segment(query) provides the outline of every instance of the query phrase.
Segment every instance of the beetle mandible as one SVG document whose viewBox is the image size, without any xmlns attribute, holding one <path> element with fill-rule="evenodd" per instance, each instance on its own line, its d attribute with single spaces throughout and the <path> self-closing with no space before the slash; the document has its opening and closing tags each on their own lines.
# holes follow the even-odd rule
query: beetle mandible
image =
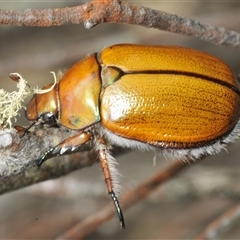
<svg viewBox="0 0 240 240">
<path fill-rule="evenodd" d="M 158 149 L 165 155 L 170 155 L 174 157 L 197 159 L 203 155 L 218 153 L 230 142 L 234 142 L 239 134 L 240 100 L 240 91 L 232 71 L 227 65 L 217 58 L 205 53 L 191 49 L 174 46 L 149 46 L 126 44 L 120 44 L 108 47 L 98 54 L 93 54 L 78 62 L 69 69 L 50 92 L 42 94 L 36 94 L 27 106 L 26 115 L 29 120 L 34 121 L 26 130 L 30 129 L 33 125 L 43 123 L 61 125 L 70 129 L 78 130 L 77 134 L 67 139 L 45 152 L 38 160 L 38 166 L 52 156 L 60 155 L 67 151 L 75 151 L 90 140 L 94 139 L 94 148 L 97 152 L 106 183 L 108 191 L 114 202 L 122 227 L 125 226 L 123 215 L 117 197 L 117 191 L 115 161 L 111 155 L 107 146 L 113 145 L 144 150 Z"/>
</svg>

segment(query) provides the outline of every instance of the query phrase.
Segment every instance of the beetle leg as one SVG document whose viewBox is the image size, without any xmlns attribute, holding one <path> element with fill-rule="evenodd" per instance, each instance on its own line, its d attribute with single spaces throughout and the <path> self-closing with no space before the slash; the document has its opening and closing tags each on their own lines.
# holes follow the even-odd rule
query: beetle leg
<svg viewBox="0 0 240 240">
<path fill-rule="evenodd" d="M 72 152 L 84 144 L 89 141 L 89 140 L 92 135 L 92 133 L 88 132 L 80 132 L 82 133 L 73 136 L 66 139 L 62 142 L 56 146 L 48 149 L 45 153 L 43 153 L 37 161 L 37 165 L 40 166 L 41 166 L 43 162 L 50 158 L 58 155 L 62 155 L 66 152 Z"/>
<path fill-rule="evenodd" d="M 117 174 L 115 169 L 113 165 L 114 165 L 114 161 L 115 161 L 109 152 L 104 139 L 103 138 L 99 136 L 95 136 L 96 144 L 96 149 L 98 152 L 99 159 L 104 176 L 107 187 L 108 192 L 112 199 L 118 215 L 120 222 L 122 228 L 125 228 L 125 224 L 123 215 L 117 196 L 115 193 L 114 189 L 116 189 L 117 185 L 116 181 L 115 181 L 113 173 Z"/>
</svg>

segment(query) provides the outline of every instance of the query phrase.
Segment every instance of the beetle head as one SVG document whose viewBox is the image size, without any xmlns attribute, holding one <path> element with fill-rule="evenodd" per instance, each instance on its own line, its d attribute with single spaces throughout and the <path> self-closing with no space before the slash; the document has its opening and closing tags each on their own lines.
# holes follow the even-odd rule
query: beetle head
<svg viewBox="0 0 240 240">
<path fill-rule="evenodd" d="M 33 121 L 34 121 L 33 124 L 28 127 L 28 129 L 38 122 L 41 124 L 56 125 L 56 120 L 58 113 L 58 100 L 57 94 L 58 84 L 56 84 L 53 89 L 42 94 L 36 94 L 31 100 L 27 107 L 26 112 L 26 116 L 28 120 Z M 42 89 L 48 89 L 54 84 L 50 84 L 46 86 Z"/>
</svg>

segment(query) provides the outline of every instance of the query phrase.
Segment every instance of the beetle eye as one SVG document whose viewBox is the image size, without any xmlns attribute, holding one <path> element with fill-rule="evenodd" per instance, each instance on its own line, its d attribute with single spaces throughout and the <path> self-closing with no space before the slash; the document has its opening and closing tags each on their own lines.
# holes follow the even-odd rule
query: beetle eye
<svg viewBox="0 0 240 240">
<path fill-rule="evenodd" d="M 47 113 L 42 114 L 40 117 L 43 122 L 43 124 L 53 125 L 57 124 L 56 120 L 56 116 L 51 112 L 47 112 Z"/>
</svg>

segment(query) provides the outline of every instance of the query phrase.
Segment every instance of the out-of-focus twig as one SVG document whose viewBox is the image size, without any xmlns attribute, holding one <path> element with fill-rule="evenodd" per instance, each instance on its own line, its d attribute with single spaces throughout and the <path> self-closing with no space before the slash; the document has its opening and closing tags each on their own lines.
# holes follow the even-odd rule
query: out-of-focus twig
<svg viewBox="0 0 240 240">
<path fill-rule="evenodd" d="M 240 219 L 240 204 L 237 204 L 226 211 L 221 215 L 218 217 L 203 229 L 198 235 L 193 238 L 193 240 L 199 240 L 197 239 L 208 240 L 217 239 L 222 232 L 226 229 L 230 227 L 233 223 Z"/>
<path fill-rule="evenodd" d="M 181 161 L 177 161 L 173 163 L 165 170 L 159 172 L 144 182 L 134 189 L 128 191 L 122 196 L 121 200 L 121 204 L 125 210 L 135 205 L 140 201 L 145 198 L 157 187 L 164 182 L 168 180 L 178 173 L 187 166 L 191 165 L 186 162 Z M 87 236 L 94 231 L 100 226 L 113 217 L 117 215 L 113 205 L 111 205 L 102 209 L 98 212 L 88 217 L 81 222 L 74 226 L 66 232 L 57 238 L 58 240 L 67 239 L 82 239 Z"/>
<path fill-rule="evenodd" d="M 240 34 L 236 32 L 227 30 L 221 27 L 217 27 L 209 24 L 205 24 L 189 18 L 180 17 L 174 14 L 170 14 L 162 11 L 159 11 L 142 6 L 132 4 L 118 0 L 95 0 L 79 6 L 64 8 L 37 10 L 26 9 L 25 11 L 7 10 L 0 10 L 0 24 L 9 24 L 23 26 L 21 25 L 30 26 L 39 26 L 43 27 L 58 26 L 69 24 L 77 24 L 84 23 L 85 28 L 89 29 L 101 23 L 117 23 L 132 24 L 177 33 L 195 37 L 200 39 L 220 45 L 233 46 L 231 47 L 240 48 Z"/>
</svg>

